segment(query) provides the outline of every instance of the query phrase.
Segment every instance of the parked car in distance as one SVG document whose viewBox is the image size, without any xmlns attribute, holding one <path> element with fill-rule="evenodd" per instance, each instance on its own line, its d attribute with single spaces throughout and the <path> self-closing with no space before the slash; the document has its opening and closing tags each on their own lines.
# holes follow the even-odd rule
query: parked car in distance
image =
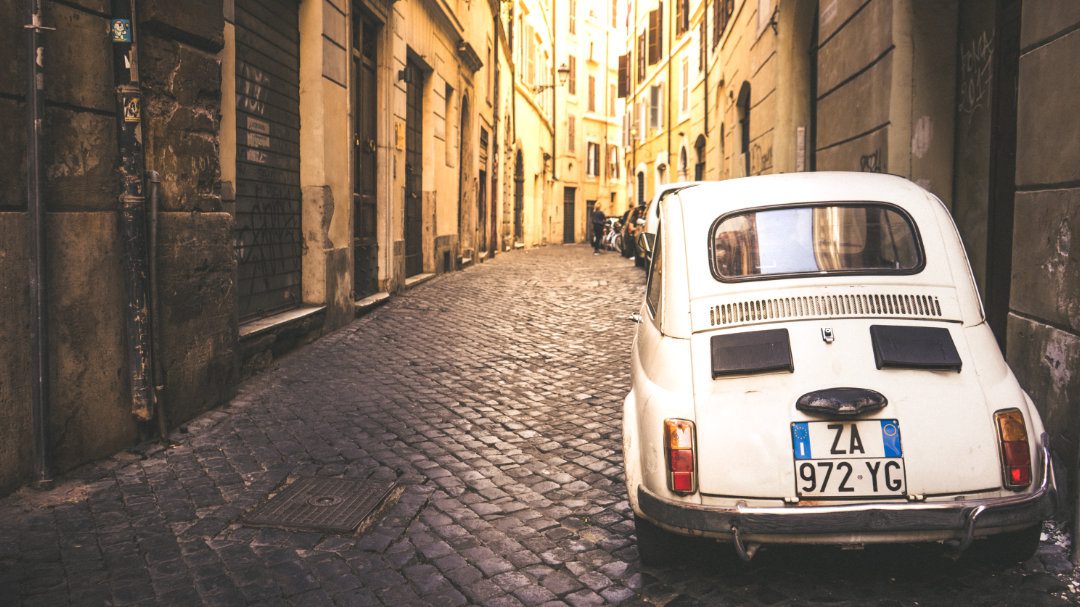
<svg viewBox="0 0 1080 607">
<path fill-rule="evenodd" d="M 648 268 L 651 252 L 652 240 L 655 236 L 659 222 L 659 214 L 660 202 L 667 196 L 684 188 L 701 182 L 678 182 L 663 184 L 657 187 L 653 197 L 648 204 L 644 216 L 644 221 L 636 237 L 636 248 L 639 253 L 638 257 L 642 262 L 637 264 Z"/>
<path fill-rule="evenodd" d="M 761 545 L 941 542 L 955 549 L 988 551 L 1006 560 L 1025 560 L 1037 550 L 1042 522 L 1053 513 L 1056 489 L 1048 441 L 1038 411 L 1007 365 L 986 322 L 964 248 L 949 212 L 936 197 L 905 179 L 886 175 L 824 172 L 753 177 L 686 186 L 664 198 L 631 358 L 632 387 L 624 402 L 623 441 L 626 486 L 635 519 L 639 556 L 645 564 L 660 564 L 673 556 L 679 535 L 706 537 L 729 543 L 747 561 Z"/>
</svg>

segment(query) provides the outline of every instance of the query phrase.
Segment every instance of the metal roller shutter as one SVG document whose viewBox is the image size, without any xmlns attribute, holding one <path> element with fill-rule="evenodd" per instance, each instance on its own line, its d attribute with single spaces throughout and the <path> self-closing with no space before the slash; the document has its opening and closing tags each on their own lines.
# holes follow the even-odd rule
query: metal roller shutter
<svg viewBox="0 0 1080 607">
<path fill-rule="evenodd" d="M 299 49 L 298 4 L 293 0 L 235 0 L 236 28 L 237 177 L 236 190 L 235 241 L 237 247 L 239 312 L 241 320 L 256 318 L 298 306 L 301 301 L 301 217 L 299 119 Z"/>
</svg>

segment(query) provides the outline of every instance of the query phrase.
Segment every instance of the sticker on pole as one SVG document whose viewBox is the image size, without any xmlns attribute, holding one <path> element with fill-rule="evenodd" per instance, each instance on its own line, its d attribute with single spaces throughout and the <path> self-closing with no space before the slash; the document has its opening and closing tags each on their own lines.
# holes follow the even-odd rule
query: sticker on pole
<svg viewBox="0 0 1080 607">
<path fill-rule="evenodd" d="M 123 105 L 123 118 L 124 122 L 130 122 L 135 123 L 139 122 L 141 117 L 140 108 L 140 98 L 136 96 L 125 98 Z"/>
<path fill-rule="evenodd" d="M 132 39 L 131 22 L 127 19 L 118 18 L 111 21 L 111 34 L 112 42 L 117 43 L 131 43 Z"/>
</svg>

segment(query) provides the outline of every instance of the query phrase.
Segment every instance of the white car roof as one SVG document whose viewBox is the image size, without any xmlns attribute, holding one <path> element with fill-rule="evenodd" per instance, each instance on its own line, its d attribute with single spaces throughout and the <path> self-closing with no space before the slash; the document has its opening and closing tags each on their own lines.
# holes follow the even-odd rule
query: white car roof
<svg viewBox="0 0 1080 607">
<path fill-rule="evenodd" d="M 796 292 L 849 293 L 854 288 L 867 288 L 887 292 L 923 292 L 928 289 L 950 304 L 947 316 L 968 324 L 981 322 L 983 315 L 965 251 L 949 212 L 937 198 L 917 185 L 901 177 L 881 174 L 849 172 L 811 172 L 760 176 L 712 182 L 697 182 L 666 198 L 660 210 L 666 236 L 679 250 L 673 263 L 686 266 L 686 274 L 668 284 L 684 294 L 679 297 L 696 309 L 678 311 L 682 306 L 673 300 L 667 311 L 688 319 L 695 316 L 694 327 L 702 327 L 710 307 L 722 301 L 784 297 Z M 820 202 L 844 202 L 886 202 L 903 208 L 913 219 L 923 245 L 926 265 L 919 273 L 912 275 L 797 277 L 722 283 L 712 275 L 709 237 L 715 221 L 724 214 L 767 206 Z M 673 318 L 672 328 L 680 327 L 675 333 L 690 332 L 684 321 Z"/>
<path fill-rule="evenodd" d="M 939 203 L 927 197 L 926 191 L 906 179 L 891 175 L 855 172 L 803 172 L 732 179 L 721 181 L 689 183 L 679 195 L 684 201 L 694 201 L 684 207 L 684 216 L 690 225 L 703 221 L 709 224 L 720 215 L 730 212 L 770 205 L 828 201 L 879 201 L 893 203 L 911 212 L 910 206 L 923 207 Z"/>
</svg>

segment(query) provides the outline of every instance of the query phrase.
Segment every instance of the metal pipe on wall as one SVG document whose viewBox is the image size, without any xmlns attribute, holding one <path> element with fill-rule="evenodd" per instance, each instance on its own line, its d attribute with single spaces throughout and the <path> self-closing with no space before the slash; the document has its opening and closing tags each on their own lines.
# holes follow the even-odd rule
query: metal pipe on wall
<svg viewBox="0 0 1080 607">
<path fill-rule="evenodd" d="M 31 388 L 31 415 L 33 439 L 32 483 L 38 488 L 48 488 L 51 484 L 51 456 L 48 431 L 49 403 L 49 363 L 47 341 L 47 318 L 45 302 L 46 249 L 45 244 L 45 210 L 42 203 L 42 156 L 41 149 L 43 125 L 44 69 L 44 43 L 41 35 L 42 31 L 52 29 L 43 26 L 41 0 L 28 0 L 26 4 L 27 60 L 26 100 L 27 106 L 27 210 L 29 229 L 29 278 L 31 323 L 30 330 L 32 375 Z"/>
<path fill-rule="evenodd" d="M 117 126 L 119 150 L 120 204 L 120 230 L 123 270 L 127 299 L 125 314 L 126 349 L 131 413 L 138 421 L 147 422 L 153 418 L 152 354 L 148 284 L 147 235 L 147 219 L 141 115 L 142 99 L 138 70 L 138 59 L 135 20 L 135 0 L 112 0 L 113 16 L 110 29 L 113 49 L 115 88 L 117 103 Z"/>
<path fill-rule="evenodd" d="M 159 436 L 162 441 L 168 441 L 168 421 L 164 402 L 165 374 L 165 363 L 162 345 L 159 287 L 159 272 L 157 252 L 158 248 L 160 193 L 161 178 L 158 171 L 148 171 L 150 209 L 149 218 L 149 260 L 151 342 L 154 355 L 152 361 L 153 390 L 152 395 Z"/>
</svg>

